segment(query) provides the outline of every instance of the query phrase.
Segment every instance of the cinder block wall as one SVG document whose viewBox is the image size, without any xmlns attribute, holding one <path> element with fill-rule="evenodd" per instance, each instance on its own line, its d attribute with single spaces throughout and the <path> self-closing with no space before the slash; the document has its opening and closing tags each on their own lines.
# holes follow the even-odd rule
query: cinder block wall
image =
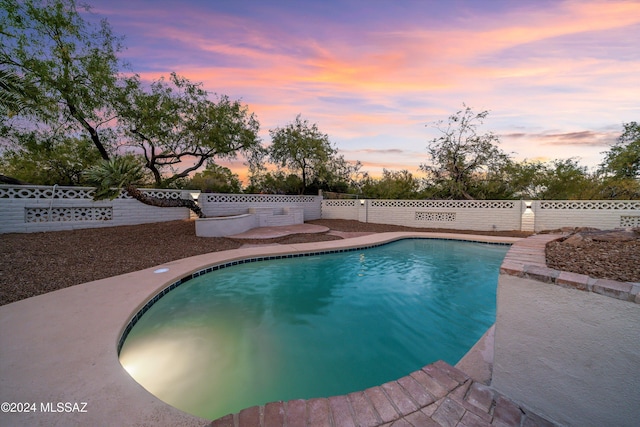
<svg viewBox="0 0 640 427">
<path fill-rule="evenodd" d="M 89 187 L 16 186 L 0 185 L 0 233 L 22 233 L 66 230 L 127 225 L 188 219 L 191 212 L 186 208 L 162 208 L 145 205 L 125 195 L 121 195 L 113 200 L 93 201 L 92 196 L 94 189 Z M 142 189 L 143 191 L 158 197 L 170 198 L 189 197 L 188 193 L 177 190 Z"/>
<path fill-rule="evenodd" d="M 363 219 L 359 219 L 360 201 L 358 200 L 336 199 L 322 200 L 322 218 L 325 219 L 361 220 L 363 222 L 367 222 Z"/>
<path fill-rule="evenodd" d="M 201 193 L 198 199 L 198 203 L 207 217 L 224 216 L 246 214 L 250 208 L 269 208 L 274 209 L 276 214 L 284 214 L 284 207 L 289 207 L 300 208 L 304 210 L 304 221 L 319 219 L 322 217 L 321 208 L 322 196 L 300 195 L 277 195 L 243 194 Z"/>
<path fill-rule="evenodd" d="M 322 218 L 358 220 L 362 222 L 397 225 L 422 228 L 432 228 L 487 231 L 519 230 L 521 226 L 521 216 L 524 209 L 521 201 L 467 201 L 445 200 L 323 200 L 322 205 Z"/>
<path fill-rule="evenodd" d="M 602 229 L 608 229 L 632 227 L 640 227 L 640 201 L 636 200 L 626 201 L 577 201 L 534 201 L 532 207 L 535 214 L 535 231 L 552 230 L 564 227 L 592 227 Z"/>
<path fill-rule="evenodd" d="M 521 201 L 472 201 L 426 200 L 371 200 L 368 204 L 367 222 L 384 223 L 415 227 L 491 231 L 515 230 L 520 229 L 521 211 Z"/>
<path fill-rule="evenodd" d="M 301 208 L 304 212 L 304 221 L 319 219 L 342 219 L 373 223 L 401 225 L 410 227 L 486 231 L 524 230 L 537 232 L 565 227 L 592 227 L 604 229 L 631 227 L 640 227 L 640 201 L 531 201 L 509 200 L 371 200 L 337 199 L 323 200 L 321 196 L 269 195 L 202 193 L 197 200 L 207 217 L 245 214 L 252 208 L 270 208 L 277 214 L 284 214 L 284 208 Z M 92 201 L 92 188 L 84 187 L 18 186 L 0 185 L 0 233 L 48 231 L 126 225 L 187 219 L 190 215 L 187 208 L 160 208 L 145 205 L 122 194 L 115 201 Z M 177 190 L 143 189 L 156 197 L 190 198 L 190 192 Z"/>
<path fill-rule="evenodd" d="M 422 228 L 431 228 L 484 231 L 500 231 L 519 230 L 540 232 L 546 230 L 553 230 L 565 227 L 591 227 L 603 229 L 634 227 L 640 227 L 640 201 L 570 201 L 470 200 L 350 200 L 335 199 L 322 201 L 322 218 L 358 220 L 363 222 L 398 225 Z"/>
</svg>

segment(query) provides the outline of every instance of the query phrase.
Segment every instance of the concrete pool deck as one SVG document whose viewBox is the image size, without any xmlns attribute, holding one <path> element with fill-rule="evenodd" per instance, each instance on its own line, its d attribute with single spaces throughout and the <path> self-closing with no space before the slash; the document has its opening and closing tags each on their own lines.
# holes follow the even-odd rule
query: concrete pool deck
<svg viewBox="0 0 640 427">
<path fill-rule="evenodd" d="M 82 284 L 20 301 L 0 307 L 0 402 L 13 402 L 16 412 L 0 412 L 0 425 L 5 426 L 163 425 L 204 426 L 212 422 L 185 413 L 161 401 L 144 389 L 123 369 L 118 360 L 117 345 L 127 323 L 153 296 L 172 283 L 205 267 L 236 260 L 282 254 L 311 253 L 376 245 L 404 238 L 439 238 L 498 243 L 515 243 L 517 238 L 441 233 L 395 232 L 374 234 L 347 239 L 312 243 L 250 247 L 201 255 L 174 261 L 140 271 Z M 418 371 L 437 381 L 432 385 L 440 396 L 442 386 L 448 384 L 447 392 L 432 403 L 440 402 L 430 419 L 437 413 L 446 419 L 445 414 L 460 414 L 459 407 L 470 413 L 466 425 L 486 425 L 492 421 L 478 416 L 465 406 L 469 396 L 485 401 L 480 406 L 486 406 L 486 394 L 480 383 L 443 363 Z M 381 392 L 379 403 L 389 410 L 408 403 L 411 399 L 402 397 L 395 385 L 375 387 L 369 394 Z M 322 420 L 309 420 L 309 406 L 324 407 L 328 399 L 306 401 L 299 425 L 325 425 Z M 523 413 L 499 395 L 491 395 L 495 405 L 503 404 L 508 417 Z M 374 418 L 359 424 L 382 425 L 388 422 L 379 417 L 381 407 Z M 255 408 L 247 412 L 230 416 L 233 423 L 256 412 Z M 411 425 L 408 416 L 394 418 L 394 425 Z M 391 394 L 402 399 L 388 403 L 382 398 Z M 413 411 L 418 426 L 423 418 Z M 229 418 L 219 420 L 216 425 L 225 425 Z M 264 421 L 264 415 L 258 408 L 258 418 Z M 431 380 L 415 373 L 431 385 Z M 367 395 L 368 403 L 377 398 Z M 459 417 L 453 426 L 463 421 Z"/>
</svg>

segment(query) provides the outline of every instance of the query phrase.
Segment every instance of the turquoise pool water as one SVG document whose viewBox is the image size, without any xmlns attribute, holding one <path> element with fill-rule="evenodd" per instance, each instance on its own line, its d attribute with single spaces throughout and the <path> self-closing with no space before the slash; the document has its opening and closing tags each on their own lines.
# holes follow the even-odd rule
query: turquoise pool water
<svg viewBox="0 0 640 427">
<path fill-rule="evenodd" d="M 430 239 L 408 239 L 373 248 L 345 253 L 248 263 L 220 270 L 192 279 L 164 296 L 145 313 L 130 331 L 120 353 L 120 362 L 136 380 L 157 397 L 182 410 L 211 420 L 251 406 L 272 401 L 331 396 L 361 390 L 399 378 L 439 359 L 454 365 L 495 321 L 496 288 L 500 264 L 508 246 Z"/>
</svg>

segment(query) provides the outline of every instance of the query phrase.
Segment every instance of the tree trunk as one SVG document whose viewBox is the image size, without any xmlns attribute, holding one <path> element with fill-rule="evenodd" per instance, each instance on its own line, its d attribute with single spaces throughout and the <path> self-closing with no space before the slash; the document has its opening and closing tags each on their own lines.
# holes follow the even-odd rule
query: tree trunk
<svg viewBox="0 0 640 427">
<path fill-rule="evenodd" d="M 201 209 L 193 200 L 185 199 L 167 199 L 152 197 L 144 193 L 134 186 L 132 185 L 128 185 L 124 188 L 128 195 L 145 204 L 158 207 L 186 207 L 196 214 L 200 218 L 205 218 L 205 216 Z"/>
<path fill-rule="evenodd" d="M 7 176 L 0 174 L 0 183 L 14 185 L 32 185 L 28 183 L 12 177 Z"/>
<path fill-rule="evenodd" d="M 92 141 L 98 150 L 103 160 L 110 160 L 110 157 L 104 146 L 100 140 L 100 138 L 95 128 L 88 123 L 83 116 L 77 109 L 75 105 L 68 99 L 65 99 L 68 107 L 71 114 L 82 126 L 90 135 Z"/>
</svg>

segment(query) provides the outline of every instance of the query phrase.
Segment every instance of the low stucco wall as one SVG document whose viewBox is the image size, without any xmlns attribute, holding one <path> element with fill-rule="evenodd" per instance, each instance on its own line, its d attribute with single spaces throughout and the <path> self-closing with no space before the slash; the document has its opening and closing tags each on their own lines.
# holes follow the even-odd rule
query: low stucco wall
<svg viewBox="0 0 640 427">
<path fill-rule="evenodd" d="M 249 208 L 249 213 L 223 217 L 201 218 L 196 219 L 195 227 L 197 236 L 202 237 L 219 237 L 228 236 L 245 232 L 256 227 L 262 227 L 285 226 L 299 224 L 303 224 L 304 211 L 302 208 L 290 207 L 286 207 L 282 209 L 277 209 L 261 207 L 262 208 Z"/>
<path fill-rule="evenodd" d="M 640 419 L 640 306 L 638 299 L 639 284 L 595 280 L 582 276 L 524 264 L 517 267 L 507 253 L 499 279 L 498 287 L 492 387 L 537 413 L 561 425 L 578 426 L 637 426 Z M 534 250 L 516 245 L 511 248 L 523 259 L 535 259 L 535 252 L 545 249 L 543 245 Z"/>
<path fill-rule="evenodd" d="M 242 215 L 238 215 L 226 217 L 204 218 L 200 218 L 196 219 L 195 228 L 197 237 L 219 237 L 242 233 L 258 226 L 257 216 L 253 214 L 244 214 Z"/>
</svg>

